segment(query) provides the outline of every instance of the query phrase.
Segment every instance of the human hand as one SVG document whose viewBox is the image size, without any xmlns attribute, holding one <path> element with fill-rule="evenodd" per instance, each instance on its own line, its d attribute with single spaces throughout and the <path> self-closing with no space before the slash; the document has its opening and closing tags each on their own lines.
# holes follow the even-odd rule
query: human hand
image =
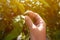
<svg viewBox="0 0 60 40">
<path fill-rule="evenodd" d="M 30 36 L 31 40 L 46 40 L 46 24 L 42 18 L 40 18 L 42 17 L 38 15 L 38 14 L 31 11 L 27 11 L 26 14 L 27 12 L 27 16 L 25 16 L 25 20 L 26 24 L 28 27 L 30 31 Z M 33 18 L 34 22 L 32 20 Z"/>
</svg>

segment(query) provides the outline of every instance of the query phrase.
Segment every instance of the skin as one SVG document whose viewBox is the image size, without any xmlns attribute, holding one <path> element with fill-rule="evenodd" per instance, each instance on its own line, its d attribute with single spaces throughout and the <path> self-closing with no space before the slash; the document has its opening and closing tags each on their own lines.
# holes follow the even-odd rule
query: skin
<svg viewBox="0 0 60 40">
<path fill-rule="evenodd" d="M 26 12 L 27 14 L 27 16 L 25 16 L 25 20 L 26 24 L 28 27 L 30 31 L 30 37 L 31 39 L 29 40 L 46 40 L 46 25 L 45 21 L 41 18 L 42 17 L 37 14 L 37 13 L 30 11 Z M 34 19 L 34 22 L 31 20 Z"/>
</svg>

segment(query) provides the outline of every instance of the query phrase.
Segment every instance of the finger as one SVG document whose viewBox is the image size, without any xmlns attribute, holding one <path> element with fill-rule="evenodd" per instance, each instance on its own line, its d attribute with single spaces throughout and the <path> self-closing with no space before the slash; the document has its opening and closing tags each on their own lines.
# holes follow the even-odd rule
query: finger
<svg viewBox="0 0 60 40">
<path fill-rule="evenodd" d="M 34 28 L 35 28 L 35 27 L 31 19 L 27 16 L 25 16 L 25 22 L 28 27 L 30 30 Z"/>
<path fill-rule="evenodd" d="M 25 12 L 26 16 L 27 14 L 32 20 L 34 17 L 33 12 L 28 10 L 28 11 Z"/>
<path fill-rule="evenodd" d="M 38 14 L 31 11 L 28 11 L 26 12 L 29 17 L 35 21 L 34 24 L 37 25 L 41 23 L 39 22 L 43 22 L 43 18 L 42 20 L 41 16 L 38 15 Z"/>
</svg>

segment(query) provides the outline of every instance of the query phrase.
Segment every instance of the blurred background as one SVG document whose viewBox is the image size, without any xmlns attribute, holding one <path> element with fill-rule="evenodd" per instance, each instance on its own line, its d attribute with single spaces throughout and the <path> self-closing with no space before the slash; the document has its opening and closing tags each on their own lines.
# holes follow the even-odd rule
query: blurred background
<svg viewBox="0 0 60 40">
<path fill-rule="evenodd" d="M 47 26 L 46 26 L 47 38 L 48 40 L 60 40 L 60 0 L 0 0 L 0 40 L 15 40 L 17 37 L 21 33 L 20 37 L 22 35 L 22 39 L 21 40 L 28 40 L 29 37 L 29 34 L 28 33 L 29 33 L 28 30 L 25 27 L 23 27 L 24 26 L 24 18 L 23 19 L 21 15 L 24 15 L 24 13 L 25 11 L 30 10 L 39 14 L 45 21 L 46 22 Z M 19 28 L 20 27 L 20 28 Z M 23 35 L 22 34 L 23 34 Z M 27 37 L 26 37 L 27 36 Z M 26 39 L 27 38 L 27 39 Z"/>
</svg>

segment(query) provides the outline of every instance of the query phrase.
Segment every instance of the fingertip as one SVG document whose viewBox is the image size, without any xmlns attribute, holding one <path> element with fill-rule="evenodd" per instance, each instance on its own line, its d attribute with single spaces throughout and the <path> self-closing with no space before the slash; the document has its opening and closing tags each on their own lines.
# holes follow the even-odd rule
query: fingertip
<svg viewBox="0 0 60 40">
<path fill-rule="evenodd" d="M 25 20 L 27 20 L 28 16 L 25 16 Z"/>
<path fill-rule="evenodd" d="M 31 27 L 33 23 L 29 16 L 25 16 L 25 21 L 26 25 Z"/>
<path fill-rule="evenodd" d="M 28 10 L 23 14 L 28 14 L 32 12 L 33 11 Z"/>
</svg>

